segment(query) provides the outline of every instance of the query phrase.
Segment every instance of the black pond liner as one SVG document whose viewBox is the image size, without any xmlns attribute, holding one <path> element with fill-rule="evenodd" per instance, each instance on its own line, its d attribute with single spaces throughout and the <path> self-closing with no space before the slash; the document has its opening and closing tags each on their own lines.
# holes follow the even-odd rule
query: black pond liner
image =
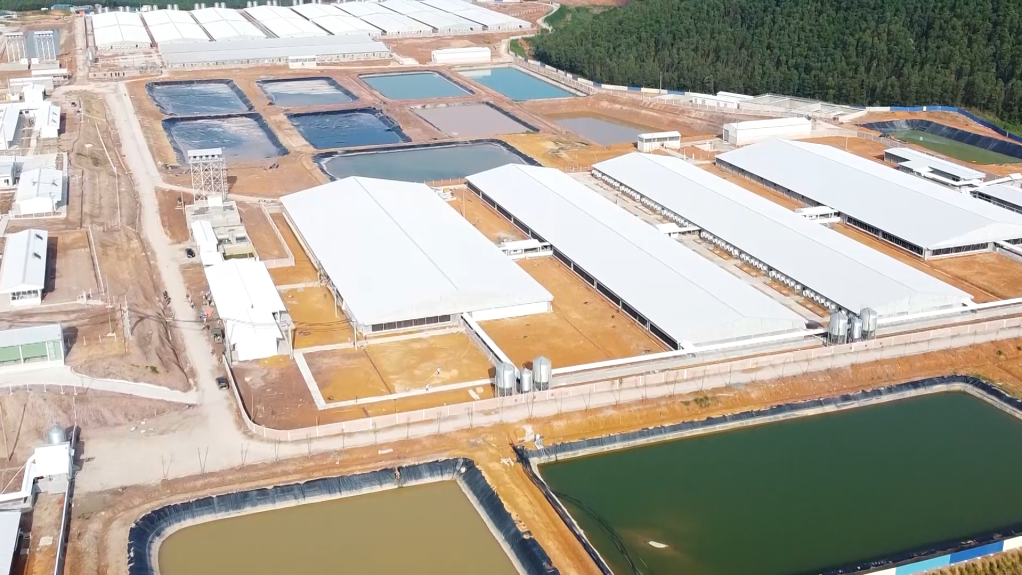
<svg viewBox="0 0 1022 575">
<path fill-rule="evenodd" d="M 1022 161 L 1022 145 L 996 138 L 979 134 L 927 120 L 914 119 L 896 120 L 862 124 L 863 127 L 875 130 L 887 135 L 908 130 L 917 130 L 937 135 L 979 148 L 999 153 Z"/>
<path fill-rule="evenodd" d="M 490 144 L 498 146 L 522 160 L 526 165 L 537 166 L 541 165 L 538 161 L 503 141 L 496 139 L 489 138 L 452 142 L 443 142 L 404 144 L 368 149 L 326 152 L 320 153 L 312 157 L 314 161 L 331 181 L 339 179 L 327 171 L 325 163 L 334 158 L 348 156 L 395 152 L 432 148 L 452 148 L 465 147 L 482 144 Z"/>
<path fill-rule="evenodd" d="M 709 432 L 719 427 L 740 422 L 752 422 L 762 419 L 802 414 L 809 415 L 822 407 L 847 407 L 863 400 L 874 399 L 913 391 L 934 390 L 955 384 L 968 386 L 979 395 L 1012 411 L 1017 416 L 1022 417 L 1022 401 L 979 378 L 955 375 L 931 378 L 834 397 L 784 404 L 763 409 L 644 429 L 636 431 L 552 445 L 530 450 L 522 446 L 514 447 L 517 458 L 528 476 L 555 510 L 604 575 L 615 575 L 538 472 L 538 466 L 544 463 L 571 458 L 594 448 L 605 451 L 636 446 L 640 442 L 670 441 L 675 434 L 697 431 Z M 828 575 L 839 575 L 859 573 L 880 568 L 890 568 L 1002 540 L 1022 533 L 1022 522 L 996 531 L 979 534 L 962 540 L 938 542 L 929 546 L 858 564 L 827 569 L 821 573 Z"/>
<path fill-rule="evenodd" d="M 186 150 L 182 150 L 173 136 L 172 129 L 179 124 L 196 122 L 206 120 L 228 120 L 234 118 L 247 118 L 253 120 L 261 130 L 270 144 L 276 148 L 276 155 L 266 159 L 287 155 L 288 150 L 280 141 L 276 135 L 269 127 L 261 115 L 254 113 L 204 116 L 177 116 L 164 119 L 162 125 L 179 163 L 183 166 L 187 164 Z M 212 139 L 207 143 L 192 149 L 200 149 L 226 147 L 222 144 Z M 242 161 L 260 161 L 257 159 L 247 159 Z M 228 162 L 232 161 L 228 157 Z"/>
<path fill-rule="evenodd" d="M 327 83 L 345 97 L 349 98 L 349 102 L 335 102 L 334 105 L 339 105 L 359 101 L 358 97 L 339 83 L 333 78 L 326 76 L 311 76 L 307 77 L 281 78 L 258 80 L 256 83 L 272 104 L 277 105 L 274 100 L 275 96 L 271 92 L 267 90 L 267 86 L 274 84 L 285 83 L 292 83 L 308 81 L 322 81 Z M 304 106 L 317 106 L 321 104 L 305 104 Z M 290 106 L 293 107 L 301 107 L 299 106 Z"/>
<path fill-rule="evenodd" d="M 476 91 L 466 84 L 457 80 L 444 72 L 436 70 L 423 70 L 421 71 L 390 72 L 358 74 L 358 78 L 364 82 L 368 87 L 382 96 L 383 94 L 366 82 L 366 78 L 390 76 L 402 76 L 428 74 L 435 74 L 466 92 L 463 96 L 448 96 L 451 97 L 462 97 L 476 94 Z"/>
<path fill-rule="evenodd" d="M 442 460 L 351 475 L 319 479 L 287 485 L 216 495 L 155 509 L 138 519 L 129 530 L 127 551 L 129 575 L 154 575 L 159 571 L 153 561 L 157 556 L 155 545 L 168 530 L 183 522 L 214 520 L 217 516 L 267 508 L 279 504 L 301 504 L 314 500 L 369 493 L 388 487 L 402 487 L 431 481 L 456 480 L 474 498 L 478 506 L 527 575 L 558 575 L 547 554 L 529 532 L 521 530 L 500 499 L 473 461 L 459 458 Z"/>
<path fill-rule="evenodd" d="M 489 107 L 506 117 L 521 125 L 531 132 L 539 132 L 539 128 L 520 118 L 514 114 L 490 102 L 471 102 L 460 104 L 449 104 L 433 105 L 413 107 L 412 111 L 419 117 L 441 132 L 447 133 L 443 130 L 418 113 L 418 110 L 425 110 L 443 108 L 454 108 L 468 106 L 475 106 L 484 105 Z"/>
<path fill-rule="evenodd" d="M 146 92 L 162 114 L 169 116 L 189 117 L 219 115 L 233 115 L 254 111 L 251 101 L 237 85 L 231 79 L 212 79 L 208 80 L 191 80 L 150 82 L 146 84 Z M 175 113 L 165 108 L 157 99 L 153 92 L 159 87 L 174 86 L 192 86 L 195 85 L 226 85 L 240 101 L 244 109 L 226 111 L 222 114 L 206 111 L 188 114 Z"/>
<path fill-rule="evenodd" d="M 317 149 L 333 149 L 337 148 L 382 145 L 389 143 L 397 143 L 411 141 L 395 121 L 377 108 L 371 107 L 363 107 L 349 109 L 286 114 L 287 118 L 307 142 Z M 368 115 L 373 117 L 382 124 L 383 129 L 376 133 L 392 133 L 397 137 L 397 142 L 379 142 L 355 143 L 340 145 L 321 145 L 339 143 L 335 139 L 342 131 L 341 127 L 336 125 L 326 126 L 311 126 L 302 122 L 303 118 L 310 118 L 323 117 L 327 122 L 334 117 L 341 118 L 356 115 Z"/>
</svg>

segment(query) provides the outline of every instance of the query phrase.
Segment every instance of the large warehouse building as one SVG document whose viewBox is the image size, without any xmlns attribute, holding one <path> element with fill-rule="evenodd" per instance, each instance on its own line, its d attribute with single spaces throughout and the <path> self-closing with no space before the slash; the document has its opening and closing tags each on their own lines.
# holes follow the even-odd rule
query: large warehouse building
<svg viewBox="0 0 1022 575">
<path fill-rule="evenodd" d="M 209 42 L 210 38 L 187 11 L 171 10 L 158 10 L 140 13 L 153 39 L 158 46 L 163 44 L 177 42 Z"/>
<path fill-rule="evenodd" d="M 235 10 L 223 8 L 204 8 L 197 10 L 191 11 L 191 15 L 205 30 L 214 41 L 224 41 L 262 39 L 268 37 L 252 23 L 244 18 L 241 13 Z"/>
<path fill-rule="evenodd" d="M 362 334 L 454 323 L 462 313 L 479 321 L 550 312 L 553 296 L 465 220 L 427 185 L 358 177 L 350 177 L 281 198 L 287 218 L 314 262 L 330 278 L 341 307 Z"/>
<path fill-rule="evenodd" d="M 152 44 L 148 33 L 138 13 L 128 12 L 107 12 L 100 14 L 96 14 L 90 18 L 94 43 L 99 50 L 119 51 L 149 48 Z"/>
<path fill-rule="evenodd" d="M 291 9 L 277 6 L 270 6 L 265 5 L 246 8 L 245 12 L 254 20 L 278 38 L 289 38 L 327 36 L 327 32 Z"/>
<path fill-rule="evenodd" d="M 793 311 L 630 214 L 569 176 L 555 169 L 520 165 L 506 165 L 467 177 L 471 188 L 487 203 L 532 237 L 552 244 L 556 257 L 667 345 L 675 349 L 684 349 L 696 345 L 738 340 L 799 330 L 805 327 L 805 320 Z"/>
<path fill-rule="evenodd" d="M 716 156 L 716 164 L 722 168 L 747 177 L 810 205 L 823 205 L 837 210 L 848 224 L 926 258 L 938 257 L 992 250 L 997 242 L 1022 243 L 1022 215 L 1010 212 L 964 194 L 959 194 L 945 187 L 827 145 L 781 140 L 768 140 Z"/>
<path fill-rule="evenodd" d="M 341 36 L 282 38 L 266 38 L 255 40 L 237 40 L 229 42 L 197 43 L 178 43 L 161 46 L 160 53 L 168 68 L 228 67 L 254 65 L 286 64 L 292 58 L 316 57 L 317 61 L 326 63 L 340 61 L 386 59 L 392 55 L 387 46 L 361 33 Z"/>
<path fill-rule="evenodd" d="M 357 34 L 367 34 L 373 37 L 381 35 L 381 30 L 357 18 L 338 9 L 334 5 L 320 4 L 301 4 L 291 7 L 294 11 L 334 35 Z"/>
<path fill-rule="evenodd" d="M 797 291 L 815 293 L 831 304 L 856 314 L 865 308 L 871 308 L 881 316 L 911 313 L 962 305 L 972 299 L 968 294 L 918 270 L 812 221 L 679 158 L 635 153 L 594 164 L 594 175 L 631 194 L 647 206 L 662 209 L 685 225 L 692 225 L 738 249 L 754 267 L 765 267 L 780 279 L 795 280 Z"/>
<path fill-rule="evenodd" d="M 230 362 L 261 359 L 288 352 L 293 335 L 294 325 L 264 264 L 254 259 L 236 259 L 205 267 L 204 271 L 217 309 L 218 316 L 223 323 L 227 355 Z"/>
</svg>

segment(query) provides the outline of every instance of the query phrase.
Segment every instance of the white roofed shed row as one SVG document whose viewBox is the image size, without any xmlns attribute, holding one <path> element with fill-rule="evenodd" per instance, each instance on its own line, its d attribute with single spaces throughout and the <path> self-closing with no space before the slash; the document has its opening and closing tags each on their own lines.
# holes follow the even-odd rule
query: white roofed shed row
<svg viewBox="0 0 1022 575">
<path fill-rule="evenodd" d="M 457 314 L 471 313 L 478 321 L 550 311 L 551 294 L 497 248 L 426 185 L 358 177 L 349 177 L 281 198 L 288 217 L 301 240 L 330 279 L 342 299 L 342 306 L 363 333 L 409 327 L 426 318 L 451 320 Z"/>
<path fill-rule="evenodd" d="M 377 36 L 381 34 L 380 30 L 362 20 L 340 10 L 333 5 L 319 4 L 302 4 L 292 7 L 291 9 L 334 35 L 355 34 L 363 33 L 372 36 Z"/>
<path fill-rule="evenodd" d="M 207 42 L 211 39 L 202 28 L 187 11 L 171 10 L 157 10 L 141 13 L 142 18 L 148 28 L 153 39 L 157 45 L 169 42 Z"/>
<path fill-rule="evenodd" d="M 220 8 L 206 8 L 192 11 L 191 15 L 200 23 L 213 40 L 219 41 L 230 40 L 262 39 L 268 36 L 236 10 Z"/>
<path fill-rule="evenodd" d="M 93 37 L 97 48 L 112 50 L 151 47 L 151 41 L 139 13 L 131 12 L 107 12 L 90 16 L 93 30 Z"/>
<path fill-rule="evenodd" d="M 718 155 L 715 162 L 722 167 L 753 178 L 805 202 L 829 206 L 839 211 L 848 223 L 911 251 L 924 258 L 987 250 L 997 241 L 1022 241 L 1022 215 L 1010 212 L 945 187 L 827 145 L 785 140 L 768 140 Z"/>
<path fill-rule="evenodd" d="M 275 36 L 279 38 L 312 37 L 328 35 L 326 31 L 291 9 L 283 7 L 262 5 L 244 9 L 245 13 L 268 30 Z"/>
<path fill-rule="evenodd" d="M 492 205 L 499 206 L 531 230 L 536 238 L 551 243 L 558 258 L 570 265 L 585 279 L 590 276 L 604 295 L 609 291 L 618 299 L 623 310 L 673 348 L 745 339 L 794 331 L 805 327 L 805 320 L 793 311 L 647 224 L 569 176 L 555 169 L 530 166 L 506 165 L 467 177 L 470 187 Z"/>
<path fill-rule="evenodd" d="M 937 279 L 826 227 L 811 221 L 771 201 L 712 174 L 679 158 L 635 153 L 595 164 L 593 170 L 705 231 L 855 314 L 868 306 L 882 316 L 920 312 L 940 308 L 959 306 L 971 300 L 970 295 Z"/>
</svg>

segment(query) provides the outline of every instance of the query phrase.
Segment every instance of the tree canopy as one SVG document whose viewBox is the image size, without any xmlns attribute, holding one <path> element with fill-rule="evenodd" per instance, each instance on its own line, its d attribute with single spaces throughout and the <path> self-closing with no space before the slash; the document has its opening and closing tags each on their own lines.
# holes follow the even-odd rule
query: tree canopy
<svg viewBox="0 0 1022 575">
<path fill-rule="evenodd" d="M 536 58 L 553 66 L 603 83 L 656 87 L 662 82 L 663 88 L 712 93 L 719 90 L 755 94 L 770 92 L 856 105 L 952 105 L 970 107 L 1010 122 L 1022 122 L 1022 0 L 634 0 L 626 6 L 593 14 L 579 10 L 566 22 L 529 40 Z"/>
</svg>

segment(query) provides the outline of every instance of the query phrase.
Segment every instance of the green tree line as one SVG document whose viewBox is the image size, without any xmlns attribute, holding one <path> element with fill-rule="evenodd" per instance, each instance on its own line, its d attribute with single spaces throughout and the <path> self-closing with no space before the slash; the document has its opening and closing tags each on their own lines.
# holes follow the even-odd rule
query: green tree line
<svg viewBox="0 0 1022 575">
<path fill-rule="evenodd" d="M 753 94 L 771 92 L 857 105 L 952 105 L 969 107 L 1010 122 L 1022 122 L 1022 0 L 634 0 L 626 6 L 597 13 L 574 11 L 568 21 L 529 40 L 536 58 L 558 68 L 604 83 L 666 88 L 711 93 L 721 90 Z"/>
</svg>

